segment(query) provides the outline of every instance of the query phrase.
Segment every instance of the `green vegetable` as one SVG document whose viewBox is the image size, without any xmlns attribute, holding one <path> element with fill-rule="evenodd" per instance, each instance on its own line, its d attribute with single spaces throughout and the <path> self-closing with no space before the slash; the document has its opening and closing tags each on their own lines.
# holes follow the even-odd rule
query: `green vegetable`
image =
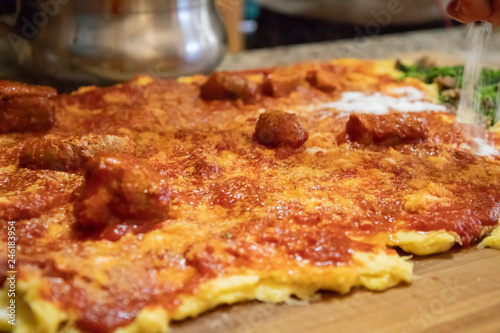
<svg viewBox="0 0 500 333">
<path fill-rule="evenodd" d="M 461 86 L 461 80 L 463 72 L 463 66 L 439 67 L 428 65 L 423 64 L 409 65 L 405 65 L 399 62 L 397 64 L 397 68 L 404 73 L 404 77 L 411 77 L 416 78 L 426 83 L 432 83 L 436 78 L 440 76 L 444 77 L 449 76 L 454 78 Z"/>
<path fill-rule="evenodd" d="M 479 93 L 481 97 L 482 104 L 485 109 L 487 118 L 490 124 L 492 125 L 496 122 L 500 120 L 500 119 L 495 119 L 495 115 L 497 106 L 497 104 L 498 80 L 497 82 L 488 85 L 484 85 L 479 89 Z"/>
<path fill-rule="evenodd" d="M 439 67 L 423 63 L 424 62 L 413 65 L 404 65 L 398 61 L 396 65 L 397 69 L 403 72 L 403 78 L 411 77 L 416 78 L 428 84 L 432 83 L 439 77 L 444 77 L 449 76 L 455 79 L 459 88 L 462 87 L 463 66 Z M 495 119 L 495 115 L 497 106 L 497 94 L 500 81 L 500 70 L 496 70 L 489 68 L 483 68 L 480 81 L 482 84 L 476 92 L 480 97 L 482 106 L 485 110 L 486 115 L 490 124 L 499 121 L 500 119 Z M 450 97 L 445 91 L 444 87 L 440 87 L 440 94 L 439 98 L 442 103 L 448 103 L 457 106 L 459 99 Z"/>
</svg>

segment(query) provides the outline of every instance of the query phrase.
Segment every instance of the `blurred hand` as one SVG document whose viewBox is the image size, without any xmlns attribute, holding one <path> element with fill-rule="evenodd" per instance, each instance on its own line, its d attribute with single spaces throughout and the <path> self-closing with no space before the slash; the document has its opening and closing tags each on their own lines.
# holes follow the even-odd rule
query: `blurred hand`
<svg viewBox="0 0 500 333">
<path fill-rule="evenodd" d="M 463 23 L 470 23 L 476 21 L 487 21 L 495 25 L 500 25 L 500 0 L 452 0 L 447 7 L 447 12 L 449 16 Z"/>
</svg>

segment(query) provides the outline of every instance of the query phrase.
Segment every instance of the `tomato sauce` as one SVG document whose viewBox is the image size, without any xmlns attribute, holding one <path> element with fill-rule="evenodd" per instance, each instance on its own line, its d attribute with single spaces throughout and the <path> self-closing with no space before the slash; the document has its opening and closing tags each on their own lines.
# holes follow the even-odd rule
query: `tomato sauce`
<svg viewBox="0 0 500 333">
<path fill-rule="evenodd" d="M 309 268 L 326 269 L 355 266 L 354 254 L 361 252 L 383 252 L 395 255 L 378 236 L 408 230 L 425 232 L 443 230 L 456 233 L 465 247 L 475 242 L 485 228 L 498 225 L 500 206 L 499 159 L 476 155 L 464 146 L 469 140 L 453 125 L 453 117 L 443 112 L 414 112 L 411 117 L 414 126 L 406 128 L 395 113 L 385 117 L 363 117 L 378 123 L 383 140 L 354 140 L 345 134 L 348 115 L 319 105 L 336 100 L 344 90 L 381 91 L 391 85 L 404 85 L 386 75 L 371 74 L 369 63 L 353 65 L 309 63 L 291 68 L 301 73 L 273 82 L 275 93 L 263 93 L 256 99 L 239 100 L 236 93 L 248 94 L 249 82 L 234 88 L 234 78 L 216 85 L 233 93 L 209 94 L 213 101 L 200 97 L 200 84 L 171 81 L 156 81 L 147 85 L 132 83 L 57 96 L 55 126 L 42 134 L 8 134 L 9 143 L 0 145 L 0 220 L 2 236 L 6 231 L 6 221 L 15 220 L 19 231 L 18 256 L 20 277 L 37 276 L 42 282 L 41 297 L 77 314 L 77 327 L 84 332 L 109 332 L 132 323 L 140 311 L 147 306 L 160 305 L 172 315 L 178 310 L 184 297 L 195 296 L 200 285 L 215 278 L 256 272 L 265 277 L 272 272 L 287 274 Z M 101 168 L 95 161 L 86 166 L 87 181 L 80 170 L 70 173 L 51 170 L 50 163 L 43 163 L 37 171 L 18 167 L 19 152 L 27 138 L 45 136 L 53 140 L 62 140 L 85 134 L 126 136 L 136 144 L 136 157 L 120 167 Z M 254 135 L 259 116 L 267 110 L 276 108 L 282 111 L 297 114 L 275 132 L 287 134 L 290 126 L 300 129 L 300 144 L 263 144 Z M 169 204 L 151 205 L 152 196 L 141 194 L 166 192 L 169 187 Z M 78 217 L 92 209 L 93 225 L 85 225 Z M 274 69 L 245 72 L 264 80 Z M 96 171 L 102 179 L 94 186 L 87 186 Z M 369 120 L 363 128 L 364 134 L 374 130 Z M 102 200 L 88 201 L 83 192 L 90 198 L 98 194 Z M 318 75 L 318 70 L 329 71 L 326 76 Z"/>
</svg>

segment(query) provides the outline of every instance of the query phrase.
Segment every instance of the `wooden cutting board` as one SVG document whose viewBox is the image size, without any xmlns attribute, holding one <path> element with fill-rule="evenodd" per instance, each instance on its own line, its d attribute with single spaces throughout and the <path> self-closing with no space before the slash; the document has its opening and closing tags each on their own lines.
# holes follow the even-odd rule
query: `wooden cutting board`
<svg viewBox="0 0 500 333">
<path fill-rule="evenodd" d="M 358 289 L 345 296 L 340 296 L 330 293 L 323 293 L 320 301 L 309 304 L 286 305 L 282 304 L 277 305 L 255 302 L 221 307 L 198 318 L 174 324 L 171 333 L 218 332 L 236 332 L 240 333 L 261 332 L 285 333 L 300 332 L 401 332 L 405 333 L 422 332 L 469 332 L 500 333 L 500 250 L 470 248 L 463 251 L 458 251 L 422 258 L 415 258 L 414 281 L 411 285 L 404 285 L 381 292 L 374 292 Z"/>
</svg>

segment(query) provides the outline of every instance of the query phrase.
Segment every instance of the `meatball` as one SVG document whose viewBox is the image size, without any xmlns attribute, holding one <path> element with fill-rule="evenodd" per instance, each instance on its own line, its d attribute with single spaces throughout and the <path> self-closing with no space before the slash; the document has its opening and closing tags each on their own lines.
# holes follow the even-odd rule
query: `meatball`
<svg viewBox="0 0 500 333">
<path fill-rule="evenodd" d="M 47 130 L 51 128 L 55 122 L 55 103 L 53 99 L 58 93 L 55 89 L 48 87 L 30 85 L 8 81 L 0 80 L 0 133 Z"/>
<path fill-rule="evenodd" d="M 256 128 L 253 137 L 262 144 L 272 148 L 280 146 L 296 149 L 302 146 L 308 140 L 308 134 L 300 124 L 295 114 L 288 113 L 277 110 L 270 110 L 261 114 L 257 122 Z"/>
<path fill-rule="evenodd" d="M 205 83 L 201 86 L 200 90 L 201 98 L 207 100 L 228 100 L 241 99 L 244 103 L 249 104 L 255 103 L 256 101 L 260 100 L 262 87 L 258 83 L 248 80 L 245 76 L 238 74 L 226 72 L 216 72 L 211 75 Z"/>
<path fill-rule="evenodd" d="M 428 135 L 428 129 L 424 122 L 415 115 L 408 113 L 392 113 L 385 115 L 357 114 L 351 114 L 346 125 L 346 132 L 351 141 L 355 141 L 368 145 L 374 143 L 374 144 L 395 145 L 405 143 L 419 142 L 427 139 Z"/>
<path fill-rule="evenodd" d="M 277 98 L 278 97 L 284 97 L 288 96 L 291 92 L 295 91 L 301 84 L 305 82 L 305 75 L 304 73 L 293 68 L 280 68 L 282 69 L 277 69 L 270 73 L 266 76 L 264 81 L 263 92 L 267 95 Z"/>
<path fill-rule="evenodd" d="M 147 223 L 156 223 L 166 219 L 168 215 L 170 199 L 170 189 L 164 179 L 146 162 L 131 155 L 121 154 L 102 154 L 89 161 L 86 168 L 84 184 L 74 204 L 74 214 L 78 222 L 85 227 L 102 227 L 124 223 L 139 225 L 143 225 Z"/>
<path fill-rule="evenodd" d="M 316 70 L 318 71 L 313 71 L 309 72 L 307 78 L 309 83 L 314 87 L 322 91 L 329 93 L 333 92 L 342 88 L 341 80 L 339 79 L 339 75 L 333 72 L 321 70 Z"/>
<path fill-rule="evenodd" d="M 74 172 L 83 169 L 88 161 L 96 155 L 100 153 L 129 153 L 133 154 L 135 150 L 135 143 L 127 137 L 111 135 L 95 135 L 92 134 L 74 138 L 57 140 L 58 139 L 33 139 L 26 142 L 20 154 L 20 167 L 32 169 L 46 169 L 58 171 Z"/>
</svg>

